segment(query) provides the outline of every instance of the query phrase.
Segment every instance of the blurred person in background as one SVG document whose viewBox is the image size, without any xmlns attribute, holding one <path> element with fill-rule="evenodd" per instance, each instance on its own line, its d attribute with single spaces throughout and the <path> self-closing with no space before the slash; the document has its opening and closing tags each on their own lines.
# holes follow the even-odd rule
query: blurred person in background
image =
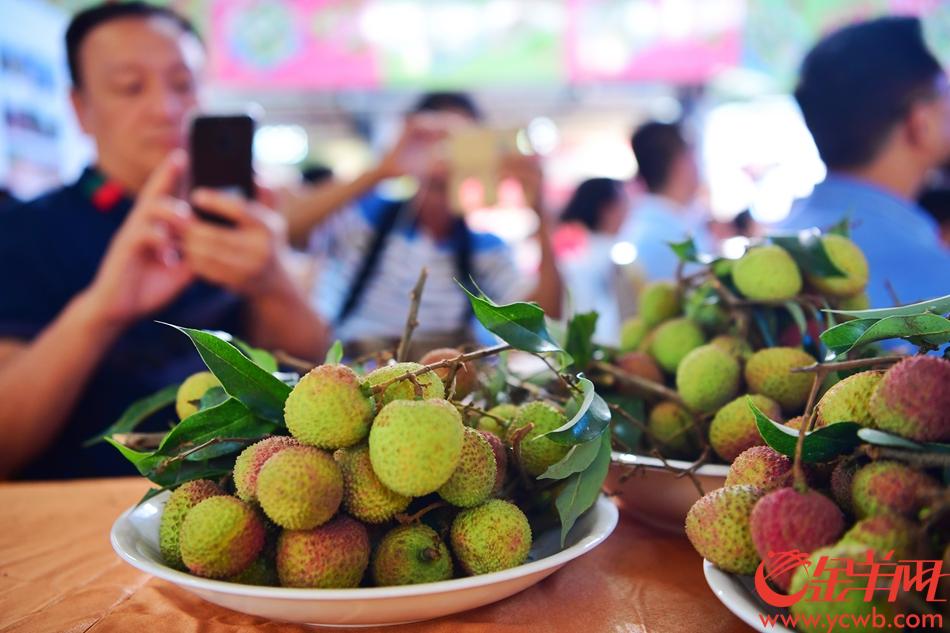
<svg viewBox="0 0 950 633">
<path fill-rule="evenodd" d="M 950 293 L 950 254 L 940 245 L 936 223 L 914 202 L 930 171 L 950 158 L 950 84 L 940 64 L 925 44 L 918 18 L 887 17 L 842 28 L 819 42 L 804 58 L 795 97 L 829 173 L 808 198 L 798 202 L 781 227 L 795 229 L 832 226 L 846 216 L 852 221 L 851 238 L 863 251 L 869 263 L 870 277 L 867 293 L 872 307 L 889 307 L 896 302 L 910 303 Z"/>
<path fill-rule="evenodd" d="M 620 233 L 621 237 L 634 245 L 637 255 L 634 263 L 647 281 L 673 279 L 679 259 L 667 244 L 693 237 L 701 248 L 708 248 L 706 215 L 694 205 L 700 182 L 694 149 L 686 140 L 679 125 L 649 121 L 637 128 L 632 137 L 631 144 L 638 166 L 636 180 L 647 192 L 635 200 L 630 214 Z"/>
<path fill-rule="evenodd" d="M 945 165 L 934 176 L 924 189 L 917 202 L 934 220 L 937 224 L 941 241 L 945 249 L 950 249 L 950 165 Z"/>
<path fill-rule="evenodd" d="M 520 277 L 509 246 L 495 235 L 470 230 L 461 211 L 454 208 L 450 188 L 450 167 L 438 145 L 456 125 L 476 125 L 482 117 L 473 101 L 462 93 L 436 93 L 423 96 L 408 117 L 400 138 L 376 166 L 352 181 L 328 188 L 312 200 L 308 215 L 290 219 L 292 232 L 320 231 L 312 239 L 325 245 L 329 266 L 321 276 L 315 301 L 325 318 L 335 324 L 338 337 L 347 344 L 349 353 L 358 354 L 391 346 L 403 333 L 412 290 L 423 267 L 427 268 L 428 276 L 418 314 L 419 325 L 413 339 L 414 352 L 473 340 L 471 307 L 457 280 L 476 293 L 470 278 L 492 299 L 500 304 L 524 299 L 537 302 L 549 315 L 558 316 L 561 305 L 561 283 L 542 206 L 542 173 L 536 156 L 508 155 L 502 161 L 502 176 L 513 177 L 521 184 L 527 205 L 538 213 L 539 223 L 537 234 L 541 254 L 537 284 L 528 284 Z M 374 189 L 382 180 L 412 174 L 420 181 L 417 193 L 409 200 L 386 200 Z"/>
<path fill-rule="evenodd" d="M 629 200 L 622 182 L 607 178 L 593 178 L 584 181 L 576 188 L 560 217 L 561 224 L 554 237 L 560 271 L 563 275 L 566 293 L 565 302 L 575 315 L 595 310 L 599 314 L 594 338 L 600 343 L 611 345 L 619 343 L 620 314 L 617 300 L 618 270 L 611 256 L 619 231 L 629 211 Z"/>
<path fill-rule="evenodd" d="M 188 116 L 198 105 L 197 87 L 205 52 L 190 23 L 172 11 L 137 2 L 94 6 L 74 16 L 66 35 L 73 105 L 83 129 L 95 139 L 98 159 L 76 182 L 0 214 L 0 313 L 0 477 L 17 473 L 25 479 L 130 474 L 128 463 L 108 444 L 81 449 L 81 443 L 117 420 L 128 404 L 205 368 L 188 337 L 154 320 L 194 327 L 226 330 L 260 346 L 310 358 L 319 357 L 326 343 L 326 328 L 291 281 L 282 263 L 284 239 L 279 215 L 260 203 L 209 190 L 194 192 L 192 199 L 206 211 L 230 222 L 230 227 L 197 219 L 188 201 L 176 196 L 188 160 L 184 153 Z"/>
</svg>

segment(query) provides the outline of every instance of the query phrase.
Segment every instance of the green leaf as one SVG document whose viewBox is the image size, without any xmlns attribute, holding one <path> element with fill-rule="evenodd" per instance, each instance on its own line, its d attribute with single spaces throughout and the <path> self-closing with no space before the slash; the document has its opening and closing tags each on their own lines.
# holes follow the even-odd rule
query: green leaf
<svg viewBox="0 0 950 633">
<path fill-rule="evenodd" d="M 874 429 L 868 428 L 863 428 L 858 431 L 859 438 L 871 444 L 888 447 L 893 447 L 910 450 L 920 451 L 925 448 L 920 444 L 899 436 Z"/>
<path fill-rule="evenodd" d="M 117 433 L 129 433 L 150 416 L 175 402 L 179 384 L 172 384 L 153 394 L 137 401 L 130 405 L 116 422 L 97 435 L 85 441 L 81 446 L 86 447 L 94 445 Z"/>
<path fill-rule="evenodd" d="M 594 384 L 582 375 L 578 375 L 581 394 L 568 403 L 568 412 L 572 414 L 568 422 L 560 427 L 539 436 L 548 438 L 557 443 L 572 445 L 587 442 L 599 436 L 610 423 L 611 413 L 607 404 L 596 392 Z"/>
<path fill-rule="evenodd" d="M 563 459 L 547 468 L 545 472 L 538 476 L 538 479 L 548 479 L 561 480 L 587 469 L 594 460 L 599 452 L 602 444 L 601 438 L 597 437 L 590 441 L 572 446 Z"/>
<path fill-rule="evenodd" d="M 580 371 L 586 368 L 592 357 L 594 350 L 593 336 L 598 318 L 597 312 L 587 312 L 589 313 L 575 315 L 568 324 L 565 351 L 573 358 L 574 364 Z"/>
<path fill-rule="evenodd" d="M 881 319 L 863 318 L 847 321 L 827 330 L 821 334 L 821 341 L 836 354 L 841 354 L 866 344 L 887 339 L 919 337 L 920 342 L 939 345 L 950 341 L 950 320 L 935 314 L 926 313 L 909 316 L 892 316 Z"/>
<path fill-rule="evenodd" d="M 520 302 L 499 306 L 486 297 L 477 297 L 460 284 L 460 286 L 469 297 L 475 316 L 484 327 L 516 349 L 533 353 L 554 352 L 565 353 L 553 340 L 547 330 L 543 310 L 535 303 Z"/>
<path fill-rule="evenodd" d="M 144 452 L 139 451 L 129 448 L 118 442 L 108 435 L 104 440 L 115 448 L 129 461 L 133 464 L 141 475 L 147 476 L 154 467 L 160 462 L 162 458 L 156 455 L 154 451 Z"/>
<path fill-rule="evenodd" d="M 873 319 L 881 319 L 894 316 L 910 316 L 919 315 L 923 313 L 944 314 L 950 313 L 950 295 L 940 297 L 908 305 L 886 308 L 881 308 L 862 310 L 824 310 L 828 312 L 844 315 L 860 319 L 866 318 Z"/>
<path fill-rule="evenodd" d="M 224 389 L 218 386 L 209 388 L 203 395 L 198 402 L 198 409 L 201 410 L 207 409 L 218 405 L 224 402 L 230 397 Z"/>
<path fill-rule="evenodd" d="M 324 362 L 324 364 L 331 365 L 340 364 L 343 358 L 344 351 L 342 342 L 340 340 L 336 340 L 327 352 Z"/>
<path fill-rule="evenodd" d="M 846 238 L 850 238 L 850 229 L 851 221 L 849 216 L 845 215 L 839 222 L 827 228 L 824 232 L 826 234 L 832 234 L 841 236 Z"/>
<path fill-rule="evenodd" d="M 564 487 L 558 495 L 555 503 L 561 523 L 560 543 L 563 548 L 568 533 L 580 515 L 593 506 L 599 495 L 609 468 L 611 454 L 610 433 L 604 433 L 600 439 L 600 448 L 592 463 L 583 471 L 571 476 Z"/>
<path fill-rule="evenodd" d="M 636 451 L 639 447 L 643 432 L 642 427 L 635 425 L 620 415 L 612 416 L 611 429 L 614 438 L 632 451 Z M 645 404 L 643 399 L 635 398 L 618 394 L 607 394 L 603 397 L 608 403 L 613 404 L 621 408 L 633 418 L 641 421 L 645 421 Z"/>
<path fill-rule="evenodd" d="M 219 380 L 228 394 L 240 401 L 254 413 L 262 418 L 283 425 L 283 405 L 292 389 L 264 369 L 253 363 L 235 347 L 215 334 L 206 331 L 166 324 L 182 332 L 191 338 L 201 357 L 210 370 Z"/>
<path fill-rule="evenodd" d="M 277 424 L 257 417 L 239 401 L 232 397 L 224 402 L 211 408 L 198 411 L 175 426 L 163 439 L 156 452 L 160 456 L 173 456 L 187 449 L 195 447 L 216 438 L 237 438 L 256 439 L 274 432 L 279 428 Z M 227 442 L 210 446 L 188 456 L 189 460 L 196 461 L 234 452 L 247 443 Z"/>
<path fill-rule="evenodd" d="M 273 373 L 278 371 L 278 364 L 276 358 L 269 352 L 265 350 L 253 347 L 240 339 L 234 338 L 232 342 L 239 349 L 254 363 L 269 373 Z"/>
<path fill-rule="evenodd" d="M 707 254 L 701 253 L 698 249 L 693 238 L 688 238 L 680 242 L 666 242 L 671 249 L 681 261 L 690 263 L 709 264 L 713 261 L 713 257 Z"/>
<path fill-rule="evenodd" d="M 853 422 L 838 422 L 815 430 L 807 434 L 804 440 L 802 452 L 802 461 L 806 463 L 826 462 L 839 455 L 852 452 L 860 443 L 857 433 L 861 426 Z M 773 421 L 758 409 L 752 400 L 747 397 L 747 403 L 755 418 L 759 433 L 771 448 L 793 459 L 799 432 L 780 423 Z"/>
<path fill-rule="evenodd" d="M 804 230 L 792 235 L 785 235 L 779 234 L 770 236 L 771 241 L 788 251 L 804 273 L 823 277 L 842 277 L 845 273 L 835 266 L 826 252 L 821 241 L 821 232 L 816 228 Z"/>
<path fill-rule="evenodd" d="M 171 461 L 171 457 L 164 459 L 145 475 L 149 480 L 158 485 L 167 488 L 175 487 L 185 482 L 200 479 L 216 479 L 230 474 L 233 469 L 235 459 L 233 455 L 199 462 L 185 460 Z"/>
</svg>

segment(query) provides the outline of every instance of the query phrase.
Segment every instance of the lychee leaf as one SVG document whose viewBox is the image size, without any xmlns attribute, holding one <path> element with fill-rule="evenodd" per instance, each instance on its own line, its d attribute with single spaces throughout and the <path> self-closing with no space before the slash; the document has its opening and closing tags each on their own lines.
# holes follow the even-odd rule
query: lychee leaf
<svg viewBox="0 0 950 633">
<path fill-rule="evenodd" d="M 230 397 L 225 402 L 210 408 L 199 411 L 184 419 L 165 436 L 157 449 L 156 454 L 165 457 L 177 455 L 185 450 L 200 446 L 209 441 L 222 438 L 237 439 L 257 439 L 272 433 L 278 429 L 278 425 L 272 422 L 260 419 L 239 401 Z M 192 461 L 207 459 L 236 451 L 243 448 L 244 444 L 232 442 L 222 442 L 188 455 L 188 459 Z"/>
<path fill-rule="evenodd" d="M 922 445 L 902 437 L 874 429 L 868 428 L 863 428 L 858 431 L 858 436 L 863 440 L 871 444 L 888 447 L 895 447 L 909 450 L 920 451 L 924 449 Z"/>
<path fill-rule="evenodd" d="M 237 348 L 215 333 L 165 323 L 189 336 L 209 370 L 217 377 L 228 394 L 240 401 L 259 417 L 283 426 L 283 411 L 284 403 L 291 390 L 290 387 L 250 360 Z"/>
<path fill-rule="evenodd" d="M 475 296 L 460 284 L 460 286 L 467 294 L 477 320 L 488 330 L 516 349 L 533 353 L 556 352 L 567 354 L 553 340 L 547 329 L 544 312 L 536 303 L 518 302 L 505 305 L 498 305 L 485 296 Z"/>
<path fill-rule="evenodd" d="M 590 441 L 572 446 L 564 458 L 547 468 L 544 473 L 538 476 L 538 479 L 546 479 L 561 480 L 587 469 L 596 457 L 600 449 L 602 439 L 598 437 Z"/>
<path fill-rule="evenodd" d="M 134 465 L 140 474 L 147 477 L 152 469 L 160 462 L 162 458 L 156 455 L 154 451 L 143 452 L 132 449 L 107 436 L 103 439 L 115 448 L 130 462 Z"/>
<path fill-rule="evenodd" d="M 829 309 L 824 311 L 861 319 L 865 318 L 878 319 L 894 316 L 911 316 L 925 313 L 940 314 L 950 314 L 950 295 L 936 298 L 912 304 L 888 308 L 879 308 L 863 310 L 833 310 Z"/>
<path fill-rule="evenodd" d="M 594 350 L 593 336 L 598 318 L 598 312 L 591 312 L 574 315 L 568 324 L 565 351 L 573 358 L 573 363 L 578 370 L 584 370 L 592 358 Z"/>
<path fill-rule="evenodd" d="M 572 445 L 587 442 L 599 436 L 609 424 L 611 417 L 611 413 L 608 405 L 596 392 L 594 384 L 588 379 L 578 374 L 578 385 L 581 390 L 581 394 L 570 401 L 567 406 L 567 413 L 571 416 L 568 422 L 558 428 L 544 434 L 538 437 L 546 437 L 560 444 Z"/>
<path fill-rule="evenodd" d="M 670 248 L 679 259 L 680 261 L 688 263 L 697 263 L 707 265 L 713 262 L 714 258 L 710 255 L 700 252 L 697 247 L 693 238 L 689 238 L 679 242 L 667 242 Z"/>
<path fill-rule="evenodd" d="M 825 229 L 824 233 L 838 235 L 846 238 L 850 238 L 851 218 L 847 213 L 839 222 Z"/>
<path fill-rule="evenodd" d="M 925 313 L 905 316 L 890 316 L 882 319 L 864 318 L 847 321 L 827 330 L 821 334 L 821 341 L 836 354 L 842 354 L 861 346 L 878 341 L 898 338 L 903 339 L 915 339 L 920 343 L 939 345 L 950 341 L 950 320 L 936 314 Z"/>
<path fill-rule="evenodd" d="M 828 255 L 821 240 L 821 231 L 816 228 L 811 228 L 789 235 L 778 234 L 769 236 L 772 242 L 786 250 L 793 258 L 804 273 L 820 277 L 842 277 L 846 274 L 834 264 Z"/>
<path fill-rule="evenodd" d="M 204 410 L 216 406 L 224 402 L 230 397 L 224 389 L 220 387 L 210 387 L 197 402 L 197 410 Z"/>
<path fill-rule="evenodd" d="M 802 461 L 806 463 L 826 462 L 839 455 L 851 453 L 861 442 L 857 432 L 863 427 L 853 422 L 837 422 L 817 429 L 807 434 L 804 440 L 802 452 Z M 790 458 L 794 458 L 799 431 L 772 420 L 758 409 L 751 398 L 747 398 L 747 403 L 754 416 L 759 433 L 770 447 Z"/>
<path fill-rule="evenodd" d="M 610 463 L 611 453 L 610 433 L 604 433 L 600 439 L 600 447 L 592 463 L 583 471 L 575 474 L 570 477 L 556 499 L 555 504 L 561 523 L 560 545 L 564 546 L 568 533 L 578 518 L 596 502 L 606 477 Z"/>
<path fill-rule="evenodd" d="M 339 364 L 343 358 L 343 346 L 341 340 L 336 340 L 326 353 L 324 364 L 330 365 L 331 364 Z"/>
<path fill-rule="evenodd" d="M 631 422 L 625 417 L 620 415 L 612 416 L 611 425 L 612 437 L 626 450 L 633 452 L 639 447 L 643 433 L 643 428 Z M 621 408 L 631 417 L 641 421 L 645 419 L 645 404 L 643 399 L 616 394 L 606 394 L 604 397 L 607 402 Z"/>
<path fill-rule="evenodd" d="M 116 422 L 99 434 L 85 441 L 82 446 L 88 447 L 104 440 L 108 437 L 118 433 L 131 433 L 140 424 L 154 414 L 175 402 L 179 384 L 172 384 L 154 393 L 131 404 Z"/>
</svg>

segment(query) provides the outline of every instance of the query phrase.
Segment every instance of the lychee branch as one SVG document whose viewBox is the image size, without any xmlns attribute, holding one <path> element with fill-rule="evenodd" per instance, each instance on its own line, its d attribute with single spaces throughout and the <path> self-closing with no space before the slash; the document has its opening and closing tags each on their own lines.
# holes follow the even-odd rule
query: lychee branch
<svg viewBox="0 0 950 633">
<path fill-rule="evenodd" d="M 410 524 L 419 522 L 425 515 L 432 511 L 442 507 L 447 507 L 448 504 L 443 501 L 436 501 L 424 507 L 420 510 L 412 515 L 408 515 L 404 513 L 395 514 L 395 519 L 402 525 Z"/>
<path fill-rule="evenodd" d="M 209 440 L 162 461 L 155 469 L 155 473 L 159 474 L 165 470 L 174 463 L 185 459 L 189 456 L 213 445 L 227 443 L 239 443 L 247 445 L 257 441 L 261 438 L 231 437 L 216 437 Z"/>
<path fill-rule="evenodd" d="M 950 467 L 950 453 L 918 451 L 870 445 L 862 445 L 860 450 L 873 460 L 884 459 L 893 459 L 925 468 L 936 467 L 945 468 Z"/>
<path fill-rule="evenodd" d="M 507 428 L 509 424 L 509 420 L 495 415 L 478 407 L 456 400 L 449 399 L 451 403 L 461 410 L 462 414 L 474 413 L 482 417 L 486 417 L 495 421 L 503 428 Z"/>
<path fill-rule="evenodd" d="M 417 317 L 423 291 L 427 276 L 427 270 L 424 266 L 420 271 L 418 279 L 410 295 L 411 300 L 410 307 L 405 326 L 403 335 L 397 348 L 396 357 L 397 362 L 403 362 L 407 359 L 409 347 L 414 330 L 418 327 L 419 323 Z"/>
<path fill-rule="evenodd" d="M 425 365 L 418 370 L 410 371 L 378 384 L 373 387 L 374 394 L 381 394 L 391 385 L 404 380 L 410 380 L 418 377 L 437 369 L 450 368 L 471 361 L 499 354 L 505 351 L 513 349 L 510 344 L 501 344 L 494 346 L 480 349 L 472 352 L 461 354 L 453 358 L 446 359 Z"/>
<path fill-rule="evenodd" d="M 641 390 L 658 396 L 664 399 L 672 401 L 686 409 L 686 406 L 679 394 L 675 391 L 661 384 L 642 377 L 631 374 L 618 367 L 602 361 L 598 361 L 594 363 L 594 367 L 610 375 L 622 383 L 635 387 Z"/>
<path fill-rule="evenodd" d="M 852 360 L 835 362 L 815 363 L 807 366 L 790 369 L 791 373 L 820 373 L 823 381 L 825 375 L 833 371 L 866 368 L 887 365 L 899 362 L 899 361 L 907 357 L 900 355 L 891 355 L 879 357 L 856 359 Z"/>
</svg>

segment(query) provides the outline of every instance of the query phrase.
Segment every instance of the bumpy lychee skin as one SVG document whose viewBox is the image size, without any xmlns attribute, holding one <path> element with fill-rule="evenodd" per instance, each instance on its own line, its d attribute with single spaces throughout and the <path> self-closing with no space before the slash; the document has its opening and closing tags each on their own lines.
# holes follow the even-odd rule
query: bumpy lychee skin
<svg viewBox="0 0 950 633">
<path fill-rule="evenodd" d="M 532 534 L 527 518 L 518 507 L 506 501 L 494 499 L 479 506 L 461 511 L 452 523 L 450 534 L 452 549 L 460 565 L 468 574 L 475 575 L 504 570 L 524 563 L 531 548 Z"/>
<path fill-rule="evenodd" d="M 256 502 L 257 481 L 261 467 L 268 459 L 281 450 L 293 446 L 302 446 L 297 440 L 291 437 L 283 436 L 273 436 L 260 441 L 248 447 L 240 453 L 235 462 L 233 477 L 237 496 L 245 502 Z"/>
<path fill-rule="evenodd" d="M 481 430 L 477 430 L 488 442 L 492 449 L 496 467 L 495 478 L 491 493 L 493 495 L 497 494 L 502 488 L 506 479 L 508 462 L 507 451 L 502 440 L 496 435 L 487 431 Z"/>
<path fill-rule="evenodd" d="M 866 287 L 869 277 L 868 263 L 863 253 L 857 245 L 847 238 L 836 234 L 827 234 L 822 237 L 821 241 L 825 251 L 831 261 L 844 275 L 824 277 L 813 275 L 807 275 L 808 282 L 821 293 L 830 297 L 849 297 L 861 293 Z"/>
<path fill-rule="evenodd" d="M 265 514 L 275 523 L 286 529 L 303 530 L 314 528 L 328 521 L 336 512 L 343 498 L 343 479 L 339 466 L 328 453 L 309 446 L 284 448 L 265 462 L 260 471 L 257 484 L 257 498 Z"/>
<path fill-rule="evenodd" d="M 749 407 L 748 400 L 750 398 L 757 408 L 773 420 L 780 419 L 781 411 L 777 403 L 762 395 L 754 394 L 749 396 L 740 396 L 719 409 L 711 422 L 709 432 L 709 440 L 712 447 L 723 460 L 731 462 L 750 447 L 766 444 L 758 430 L 754 415 Z"/>
<path fill-rule="evenodd" d="M 420 401 L 408 400 L 396 400 L 385 406 L 376 417 L 371 430 L 369 440 L 370 457 L 373 469 L 383 485 L 405 496 L 421 496 L 435 491 L 451 477 L 459 462 L 463 445 L 464 429 L 458 410 L 445 400 L 433 399 Z"/>
<path fill-rule="evenodd" d="M 654 406 L 649 414 L 648 423 L 651 438 L 658 444 L 657 448 L 667 457 L 682 457 L 687 458 L 695 455 L 699 449 L 699 441 L 695 430 L 693 417 L 690 412 L 675 402 L 669 401 L 663 401 Z"/>
<path fill-rule="evenodd" d="M 455 397 L 463 398 L 473 391 L 478 384 L 477 374 L 473 362 L 467 362 L 459 366 L 454 379 Z M 453 359 L 459 356 L 462 352 L 455 348 L 437 348 L 426 353 L 419 361 L 421 365 L 429 365 L 440 361 Z M 444 384 L 451 374 L 451 368 L 441 368 L 433 371 L 442 379 Z"/>
<path fill-rule="evenodd" d="M 645 325 L 650 328 L 681 313 L 680 299 L 675 282 L 659 281 L 650 283 L 643 287 L 638 296 L 638 309 L 639 315 Z"/>
<path fill-rule="evenodd" d="M 816 426 L 826 426 L 833 423 L 848 421 L 855 422 L 863 426 L 872 426 L 872 419 L 868 406 L 872 394 L 882 378 L 883 372 L 875 371 L 865 371 L 848 377 L 838 382 L 828 390 L 820 400 L 818 406 L 818 418 L 816 422 Z"/>
<path fill-rule="evenodd" d="M 784 455 L 765 445 L 758 445 L 747 449 L 737 456 L 731 465 L 725 481 L 726 486 L 747 484 L 769 491 L 788 486 L 792 484 L 792 461 Z"/>
<path fill-rule="evenodd" d="M 950 361 L 938 357 L 918 355 L 905 359 L 888 369 L 870 399 L 869 410 L 877 428 L 917 441 L 926 442 L 950 442 Z"/>
<path fill-rule="evenodd" d="M 663 374 L 656 362 L 650 355 L 643 352 L 631 351 L 618 356 L 615 362 L 618 367 L 626 373 L 631 375 L 662 384 L 664 380 Z M 641 392 L 634 386 L 621 382 L 618 386 L 621 393 L 632 395 L 641 395 Z"/>
<path fill-rule="evenodd" d="M 477 428 L 495 435 L 500 438 L 504 438 L 507 428 L 507 424 L 517 415 L 519 408 L 516 404 L 505 403 L 494 406 L 486 412 L 491 416 L 482 416 L 477 423 Z M 504 420 L 504 423 L 499 420 Z"/>
<path fill-rule="evenodd" d="M 724 571 L 741 574 L 752 574 L 760 561 L 751 537 L 749 526 L 749 517 L 756 502 L 765 494 L 763 490 L 749 485 L 723 487 L 705 495 L 690 508 L 685 523 L 687 536 L 698 553 Z"/>
<path fill-rule="evenodd" d="M 397 514 L 405 511 L 411 501 L 410 497 L 397 493 L 384 486 L 372 469 L 368 445 L 362 444 L 357 446 L 339 450 L 334 454 L 334 458 L 340 466 L 344 483 L 343 504 L 347 512 L 356 518 L 369 523 L 382 523 L 391 519 Z"/>
<path fill-rule="evenodd" d="M 904 464 L 893 461 L 876 461 L 861 468 L 855 473 L 852 483 L 852 502 L 855 514 L 859 519 L 890 512 L 913 518 L 921 508 L 925 506 L 929 496 L 939 488 L 937 481 L 928 475 Z"/>
<path fill-rule="evenodd" d="M 801 492 L 786 486 L 768 493 L 757 502 L 750 516 L 750 532 L 758 554 L 766 563 L 766 569 L 773 584 L 784 591 L 788 589 L 792 575 L 792 571 L 775 573 L 769 553 L 797 550 L 807 553 L 836 542 L 845 527 L 843 512 L 829 498 L 813 490 Z"/>
<path fill-rule="evenodd" d="M 545 433 L 555 430 L 567 422 L 566 418 L 557 408 L 545 402 L 537 401 L 522 405 L 518 414 L 509 426 L 506 438 L 507 443 L 511 444 L 515 431 L 528 424 L 533 424 L 533 428 L 521 439 L 520 446 L 521 465 L 529 475 L 536 476 L 542 474 L 548 467 L 561 460 L 568 453 L 569 447 L 555 442 L 547 437 L 539 437 Z"/>
<path fill-rule="evenodd" d="M 779 403 L 785 413 L 798 413 L 805 405 L 812 385 L 813 375 L 806 373 L 790 373 L 793 368 L 811 365 L 816 362 L 812 356 L 800 349 L 785 347 L 776 347 L 759 350 L 750 358 L 745 367 L 744 375 L 750 392 L 764 395 Z"/>
<path fill-rule="evenodd" d="M 745 363 L 750 358 L 753 353 L 752 347 L 746 340 L 736 336 L 728 335 L 720 335 L 713 338 L 709 344 L 717 347 L 728 353 L 741 363 Z"/>
<path fill-rule="evenodd" d="M 265 548 L 265 553 L 257 557 L 246 569 L 235 576 L 230 577 L 225 580 L 239 584 L 259 586 L 278 586 L 279 581 L 277 576 L 276 565 L 275 561 L 266 556 L 266 545 Z"/>
<path fill-rule="evenodd" d="M 671 374 L 675 373 L 679 364 L 688 353 L 701 346 L 706 341 L 701 328 L 691 320 L 683 318 L 677 318 L 663 323 L 657 329 L 654 337 L 650 346 L 650 353 L 664 371 Z"/>
<path fill-rule="evenodd" d="M 376 548 L 373 554 L 371 570 L 374 583 L 379 586 L 393 586 L 436 582 L 452 578 L 453 570 L 452 558 L 446 545 L 433 529 L 423 524 L 397 526 L 385 535 Z"/>
<path fill-rule="evenodd" d="M 367 375 L 364 380 L 365 384 L 371 387 L 388 382 L 393 379 L 424 368 L 421 364 L 412 362 L 404 362 L 378 368 Z M 417 400 L 416 387 L 410 380 L 399 380 L 385 389 L 384 393 L 375 397 L 377 409 L 381 410 L 384 406 L 396 400 Z M 429 399 L 444 398 L 445 394 L 444 386 L 440 377 L 434 371 L 428 371 L 416 377 L 416 382 L 421 386 L 422 394 L 422 399 Z"/>
<path fill-rule="evenodd" d="M 704 345 L 691 351 L 682 361 L 676 371 L 676 387 L 685 404 L 693 411 L 701 413 L 712 413 L 735 397 L 739 390 L 741 375 L 740 365 L 730 354 L 713 345 Z"/>
<path fill-rule="evenodd" d="M 257 513 L 246 504 L 234 497 L 226 496 L 213 496 L 202 501 L 189 511 L 181 527 L 180 542 L 181 557 L 187 568 L 196 575 L 211 578 L 226 578 L 239 574 L 252 564 L 263 549 L 265 538 L 264 526 Z"/>
<path fill-rule="evenodd" d="M 802 279 L 800 271 L 793 258 L 781 247 L 773 245 L 754 247 L 733 265 L 732 278 L 738 290 L 747 298 L 758 301 L 778 301 L 790 299 L 799 293 L 802 287 Z"/>
<path fill-rule="evenodd" d="M 467 508 L 480 504 L 488 498 L 494 487 L 497 471 L 497 466 L 492 446 L 477 430 L 465 428 L 462 450 L 458 465 L 450 478 L 438 490 L 439 496 L 452 505 Z"/>
<path fill-rule="evenodd" d="M 918 554 L 917 549 L 920 543 L 924 542 L 920 530 L 917 526 L 900 515 L 888 513 L 874 516 L 859 521 L 842 537 L 841 542 L 852 542 L 864 545 L 874 550 L 881 557 L 893 551 L 892 562 L 911 559 Z"/>
<path fill-rule="evenodd" d="M 641 318 L 636 317 L 627 320 L 621 325 L 620 336 L 620 350 L 624 352 L 636 350 L 649 332 L 650 328 Z"/>
<path fill-rule="evenodd" d="M 205 371 L 193 374 L 184 380 L 179 387 L 176 396 L 176 413 L 181 421 L 198 411 L 197 403 L 210 388 L 222 386 L 219 380 L 210 372 Z"/>
<path fill-rule="evenodd" d="M 784 425 L 790 428 L 801 431 L 802 426 L 806 421 L 804 414 L 791 418 L 783 423 Z"/>
<path fill-rule="evenodd" d="M 841 459 L 833 468 L 830 478 L 830 488 L 832 496 L 838 505 L 849 515 L 853 515 L 854 511 L 852 501 L 852 486 L 854 475 L 857 471 L 859 466 L 854 460 L 846 459 Z"/>
<path fill-rule="evenodd" d="M 865 310 L 870 308 L 870 299 L 866 292 L 862 292 L 851 296 L 840 298 L 834 302 L 835 307 L 840 310 Z M 840 320 L 849 320 L 854 317 L 850 317 L 843 315 L 837 315 Z"/>
<path fill-rule="evenodd" d="M 281 585 L 285 587 L 318 588 L 352 588 L 358 586 L 369 563 L 370 553 L 370 543 L 366 529 L 361 523 L 343 514 L 327 523 L 311 530 L 286 530 L 280 535 L 277 546 L 277 570 Z"/>
<path fill-rule="evenodd" d="M 180 530 L 187 514 L 192 508 L 205 499 L 226 494 L 218 485 L 209 480 L 197 480 L 184 483 L 174 490 L 169 497 L 164 507 L 160 523 L 159 536 L 160 551 L 166 564 L 177 569 L 184 569 L 179 546 Z"/>
<path fill-rule="evenodd" d="M 292 435 L 302 443 L 330 450 L 353 445 L 363 440 L 368 434 L 374 410 L 372 399 L 364 394 L 359 378 L 353 370 L 343 365 L 323 365 L 313 369 L 300 380 L 287 398 L 285 404 L 285 422 Z"/>
</svg>

